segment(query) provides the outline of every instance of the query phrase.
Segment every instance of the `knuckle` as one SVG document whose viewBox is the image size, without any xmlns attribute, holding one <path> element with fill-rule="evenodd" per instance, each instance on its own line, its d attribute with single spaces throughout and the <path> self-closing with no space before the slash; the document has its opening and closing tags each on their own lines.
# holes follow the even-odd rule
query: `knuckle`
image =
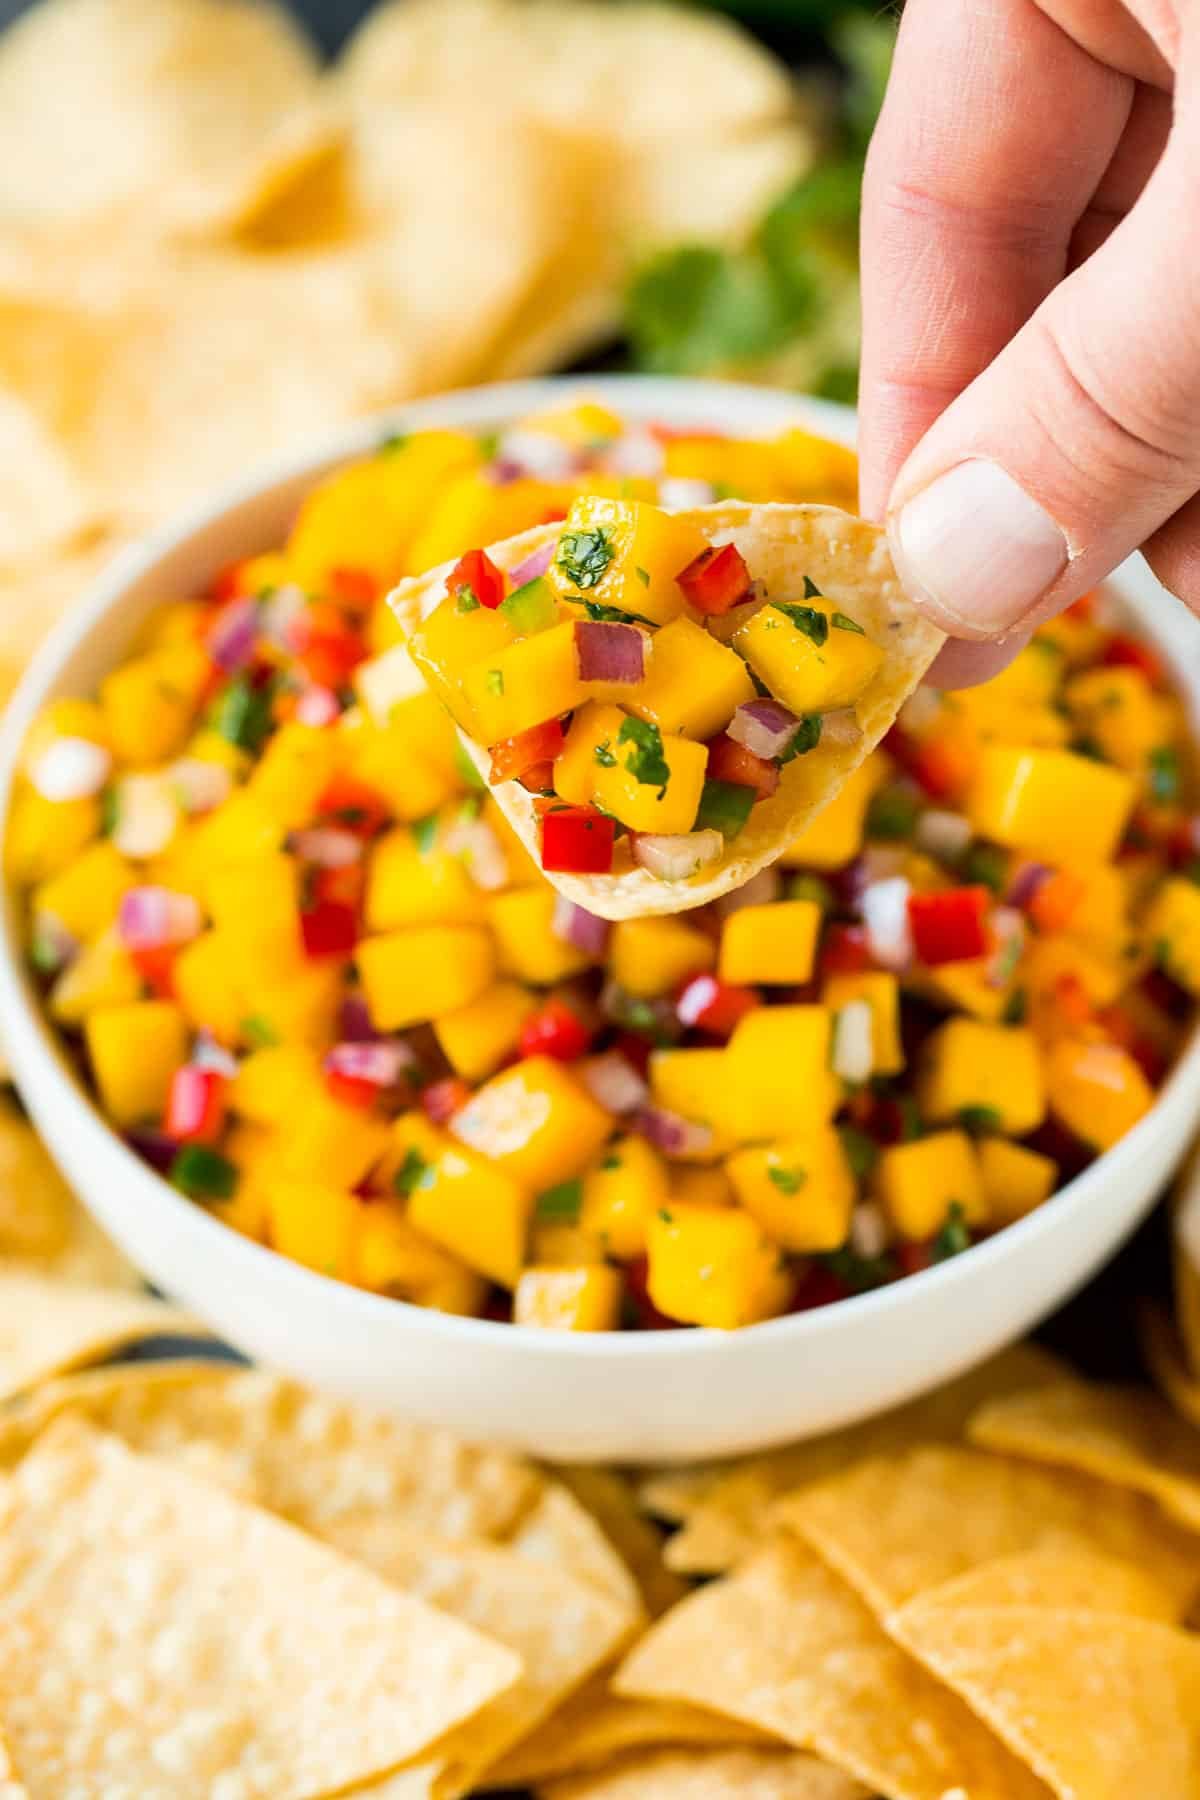
<svg viewBox="0 0 1200 1800">
<path fill-rule="evenodd" d="M 1195 395 L 1180 377 L 1180 366 L 1157 352 L 1135 358 L 1092 354 L 1083 331 L 1050 315 L 1034 322 L 1046 355 L 1038 360 L 1050 373 L 1045 390 L 1034 400 L 1043 414 L 1046 429 L 1068 458 L 1088 459 L 1079 472 L 1107 490 L 1122 476 L 1136 481 L 1143 487 L 1161 482 L 1166 491 L 1177 491 L 1182 467 L 1196 455 Z"/>
</svg>

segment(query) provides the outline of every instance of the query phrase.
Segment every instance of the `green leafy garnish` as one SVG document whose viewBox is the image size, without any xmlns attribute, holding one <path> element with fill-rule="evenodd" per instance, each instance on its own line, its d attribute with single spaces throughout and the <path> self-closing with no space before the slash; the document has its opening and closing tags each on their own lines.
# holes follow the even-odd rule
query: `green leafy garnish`
<svg viewBox="0 0 1200 1800">
<path fill-rule="evenodd" d="M 237 1187 L 238 1171 L 235 1164 L 215 1150 L 207 1146 L 194 1143 L 183 1146 L 174 1157 L 168 1172 L 168 1179 L 189 1197 L 198 1200 L 224 1200 L 232 1197 Z"/>
<path fill-rule="evenodd" d="M 573 1224 L 578 1221 L 582 1202 L 582 1182 L 576 1178 L 556 1185 L 538 1195 L 535 1205 L 535 1218 L 541 1223 Z"/>
<path fill-rule="evenodd" d="M 486 790 L 486 782 L 460 741 L 456 738 L 454 752 L 454 765 L 456 773 L 466 786 L 481 790 Z"/>
<path fill-rule="evenodd" d="M 838 1127 L 843 1149 L 852 1173 L 858 1179 L 864 1179 L 871 1173 L 878 1158 L 878 1148 L 873 1139 L 854 1126 L 845 1125 Z"/>
<path fill-rule="evenodd" d="M 424 818 L 416 821 L 410 827 L 416 848 L 421 856 L 427 856 L 434 847 L 438 825 L 437 815 L 431 814 Z"/>
<path fill-rule="evenodd" d="M 616 766 L 616 758 L 612 752 L 609 740 L 605 739 L 595 745 L 593 753 L 594 760 L 600 767 L 609 768 Z"/>
<path fill-rule="evenodd" d="M 782 602 L 771 602 L 772 609 L 786 616 L 795 627 L 819 648 L 826 643 L 829 631 L 829 619 L 824 613 L 814 608 L 794 603 Z"/>
<path fill-rule="evenodd" d="M 603 1158 L 600 1164 L 601 1171 L 610 1172 L 622 1167 L 622 1158 L 618 1152 L 609 1152 Z"/>
<path fill-rule="evenodd" d="M 1026 991 L 1022 988 L 1016 988 L 1007 1000 L 1002 1018 L 1004 1024 L 1017 1025 L 1024 1023 L 1028 1012 L 1028 997 Z"/>
<path fill-rule="evenodd" d="M 556 565 L 573 585 L 582 590 L 594 588 L 602 579 L 616 554 L 610 534 L 602 527 L 576 529 L 563 533 L 558 542 Z"/>
<path fill-rule="evenodd" d="M 233 679 L 216 701 L 210 715 L 210 726 L 220 737 L 253 755 L 260 750 L 271 728 L 272 716 L 273 688 L 269 682 L 256 688 L 245 673 Z"/>
<path fill-rule="evenodd" d="M 461 614 L 469 613 L 480 608 L 481 604 L 470 585 L 463 585 L 458 591 L 456 597 L 456 611 Z"/>
<path fill-rule="evenodd" d="M 657 787 L 661 794 L 669 783 L 670 769 L 663 752 L 662 734 L 657 724 L 628 715 L 623 721 L 617 735 L 617 745 L 628 744 L 632 747 L 624 760 L 624 766 L 639 784 Z"/>
<path fill-rule="evenodd" d="M 417 1190 L 431 1188 L 436 1178 L 435 1169 L 414 1146 L 406 1151 L 403 1161 L 393 1177 L 393 1190 L 398 1196 L 409 1197 Z"/>
<path fill-rule="evenodd" d="M 867 814 L 867 835 L 872 838 L 887 840 L 906 840 L 912 836 L 919 810 L 915 799 L 907 790 L 895 786 L 882 789 L 872 798 Z"/>
<path fill-rule="evenodd" d="M 398 430 L 386 434 L 381 440 L 378 446 L 378 454 L 392 454 L 406 447 L 412 434 Z"/>
<path fill-rule="evenodd" d="M 653 626 L 654 622 L 643 615 L 616 606 L 594 601 L 585 601 L 582 603 L 589 619 L 598 622 L 637 623 Z"/>
<path fill-rule="evenodd" d="M 1174 748 L 1167 746 L 1160 746 L 1151 751 L 1149 757 L 1149 780 L 1151 796 L 1157 804 L 1170 805 L 1179 800 L 1181 789 L 1181 774 L 1178 755 Z"/>
<path fill-rule="evenodd" d="M 100 834 L 108 838 L 116 829 L 120 819 L 120 804 L 117 789 L 110 785 L 102 790 L 100 804 Z"/>
<path fill-rule="evenodd" d="M 1006 853 L 997 846 L 986 843 L 975 843 L 969 847 L 962 864 L 962 874 L 965 882 L 974 885 L 983 885 L 997 895 L 1004 890 L 1007 880 L 1008 859 Z"/>
<path fill-rule="evenodd" d="M 812 579 L 807 574 L 803 578 L 803 599 L 823 598 L 822 592 Z"/>
<path fill-rule="evenodd" d="M 748 820 L 755 800 L 755 791 L 749 787 L 709 778 L 705 781 L 693 829 L 697 831 L 708 829 L 718 829 L 727 839 L 736 837 Z"/>
<path fill-rule="evenodd" d="M 966 1223 L 965 1213 L 961 1203 L 954 1201 L 950 1205 L 943 1225 L 931 1244 L 931 1259 L 935 1262 L 946 1260 L 967 1250 L 971 1244 L 970 1233 Z"/>
<path fill-rule="evenodd" d="M 820 1258 L 822 1265 L 854 1292 L 861 1293 L 883 1285 L 894 1279 L 896 1272 L 894 1261 L 886 1252 L 874 1257 L 863 1256 L 848 1244 Z"/>
<path fill-rule="evenodd" d="M 261 1015 L 252 1014 L 244 1017 L 240 1022 L 240 1032 L 247 1042 L 256 1048 L 264 1048 L 276 1046 L 280 1041 L 274 1026 Z"/>
<path fill-rule="evenodd" d="M 503 672 L 498 669 L 489 669 L 486 675 L 486 686 L 489 693 L 497 697 L 504 696 L 504 679 Z"/>
<path fill-rule="evenodd" d="M 859 635 L 866 635 L 863 627 L 843 612 L 835 611 L 831 614 L 830 621 L 832 627 Z"/>
<path fill-rule="evenodd" d="M 785 765 L 798 756 L 808 753 L 819 744 L 822 732 L 822 717 L 819 713 L 801 716 L 797 730 L 777 760 L 780 765 Z"/>
<path fill-rule="evenodd" d="M 807 1172 L 799 1168 L 790 1168 L 773 1165 L 767 1168 L 768 1179 L 784 1194 L 790 1196 L 796 1194 L 807 1181 Z"/>
<path fill-rule="evenodd" d="M 809 872 L 803 872 L 787 878 L 784 897 L 789 900 L 804 900 L 816 904 L 824 914 L 832 913 L 836 904 L 836 897 L 833 888 L 821 877 Z"/>
<path fill-rule="evenodd" d="M 651 579 L 649 572 L 638 564 L 635 568 L 635 574 L 644 587 L 649 587 Z"/>
<path fill-rule="evenodd" d="M 965 1131 L 973 1135 L 992 1133 L 1002 1130 L 1003 1126 L 1002 1114 L 995 1107 L 985 1104 L 966 1106 L 960 1109 L 957 1116 L 959 1123 Z"/>
</svg>

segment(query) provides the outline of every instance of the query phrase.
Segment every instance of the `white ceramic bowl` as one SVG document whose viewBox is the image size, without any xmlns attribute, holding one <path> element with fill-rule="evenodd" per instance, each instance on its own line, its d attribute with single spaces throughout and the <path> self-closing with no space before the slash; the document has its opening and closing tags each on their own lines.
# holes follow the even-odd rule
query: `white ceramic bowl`
<svg viewBox="0 0 1200 1800">
<path fill-rule="evenodd" d="M 223 1227 L 153 1173 L 110 1130 L 65 1059 L 24 975 L 19 917 L 6 896 L 0 921 L 0 1021 L 17 1084 L 53 1155 L 95 1216 L 151 1279 L 242 1350 L 314 1384 L 485 1438 L 563 1459 L 671 1460 L 737 1453 L 819 1431 L 898 1403 L 966 1368 L 1030 1328 L 1090 1276 L 1147 1213 L 1200 1118 L 1200 1039 L 1194 1038 L 1149 1115 L 1113 1149 L 1036 1213 L 961 1257 L 875 1293 L 730 1334 L 702 1331 L 567 1336 L 442 1315 L 364 1293 L 291 1264 Z M 709 383 L 593 378 L 495 387 L 410 406 L 388 419 L 354 427 L 321 448 L 268 469 L 118 560 L 50 637 L 28 670 L 0 731 L 0 804 L 5 810 L 18 749 L 35 714 L 53 696 L 85 694 L 120 657 L 148 612 L 163 599 L 198 590 L 219 565 L 277 543 L 306 491 L 330 468 L 370 447 L 388 429 L 449 425 L 489 428 L 579 390 L 608 400 L 628 416 L 763 436 L 800 421 L 849 440 L 854 420 L 847 411 L 761 390 Z M 1114 583 L 1166 656 L 1200 716 L 1200 629 L 1136 561 Z"/>
</svg>

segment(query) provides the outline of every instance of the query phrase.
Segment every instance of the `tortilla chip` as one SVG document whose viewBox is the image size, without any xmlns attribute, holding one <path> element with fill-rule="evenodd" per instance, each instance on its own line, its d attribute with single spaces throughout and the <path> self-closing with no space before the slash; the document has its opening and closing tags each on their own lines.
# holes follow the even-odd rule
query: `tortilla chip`
<svg viewBox="0 0 1200 1800">
<path fill-rule="evenodd" d="M 34 1793 L 172 1794 L 173 1800 L 211 1800 L 214 1794 L 270 1794 L 273 1800 L 302 1800 L 369 1779 L 413 1758 L 511 1687 L 521 1672 L 511 1652 L 281 1522 L 154 1458 L 143 1458 L 75 1421 L 61 1421 L 16 1470 L 0 1502 L 0 1703 L 18 1769 Z"/>
<path fill-rule="evenodd" d="M 805 1753 L 763 1749 L 720 1749 L 712 1750 L 669 1750 L 627 1757 L 607 1770 L 559 1781 L 544 1790 L 546 1800 L 726 1800 L 734 1794 L 741 1800 L 868 1800 L 867 1791 L 859 1783 Z"/>
<path fill-rule="evenodd" d="M 587 1582 L 545 1563 L 534 1565 L 509 1548 L 457 1543 L 415 1532 L 401 1520 L 377 1512 L 336 1522 L 325 1531 L 325 1540 L 385 1578 L 508 1647 L 522 1660 L 522 1678 L 437 1748 L 438 1769 L 432 1792 L 440 1795 L 461 1794 L 482 1783 L 484 1772 L 546 1719 L 558 1703 L 619 1649 L 628 1629 L 625 1613 Z"/>
<path fill-rule="evenodd" d="M 942 1680 L 949 1683 L 1062 1800 L 1128 1800 L 1135 1795 L 1154 1796 L 1154 1800 L 1193 1800 L 1200 1788 L 1200 1639 L 1169 1625 L 1144 1619 L 1085 1611 L 1056 1611 L 1030 1607 L 954 1608 L 936 1603 L 917 1600 L 889 1619 L 889 1628 Z"/>
<path fill-rule="evenodd" d="M 1044 1787 L 976 1720 L 964 1704 L 892 1643 L 853 1591 L 799 1543 L 780 1541 L 761 1551 L 732 1575 L 701 1589 L 657 1623 L 620 1666 L 613 1685 L 623 1694 L 680 1701 L 726 1712 L 816 1754 L 894 1800 L 946 1800 L 947 1793 L 960 1790 L 974 1800 L 1046 1800 Z"/>
<path fill-rule="evenodd" d="M 1177 1185 L 1171 1215 L 1171 1228 L 1175 1306 L 1180 1335 L 1191 1374 L 1200 1380 L 1200 1151 L 1190 1156 Z"/>
<path fill-rule="evenodd" d="M 638 1585 L 629 1568 L 594 1517 L 568 1489 L 556 1483 L 546 1483 L 507 1541 L 511 1549 L 527 1560 L 569 1570 L 575 1576 L 586 1581 L 622 1611 L 627 1635 L 644 1623 L 646 1615 Z"/>
<path fill-rule="evenodd" d="M 489 1782 L 499 1788 L 532 1786 L 557 1777 L 601 1768 L 615 1757 L 632 1751 L 666 1747 L 756 1745 L 775 1741 L 769 1735 L 721 1715 L 682 1703 L 624 1698 L 612 1692 L 607 1675 L 597 1676 L 559 1708 L 552 1717 L 489 1772 Z"/>
<path fill-rule="evenodd" d="M 406 1424 L 387 1414 L 318 1395 L 267 1373 L 228 1365 L 191 1363 L 181 1372 L 137 1366 L 101 1370 L 59 1381 L 26 1402 L 0 1439 L 9 1460 L 51 1419 L 69 1413 L 113 1433 L 135 1450 L 170 1459 L 320 1535 L 338 1520 L 374 1510 L 437 1536 L 458 1540 L 500 1539 L 509 1534 L 540 1493 L 540 1480 L 530 1466 L 503 1451 L 472 1448 L 439 1429 Z"/>
<path fill-rule="evenodd" d="M 985 1448 L 1065 1468 L 1148 1495 L 1182 1525 L 1200 1532 L 1200 1436 L 1142 1388 L 1071 1384 L 993 1401 L 972 1418 L 968 1430 L 971 1439 Z"/>
<path fill-rule="evenodd" d="M 335 129 L 332 115 L 313 113 L 320 70 L 315 51 L 284 7 L 258 0 L 43 0 L 0 38 L 0 219 L 68 222 L 88 217 L 136 231 L 214 226 L 238 218 L 312 152 L 314 139 Z"/>
<path fill-rule="evenodd" d="M 1172 1526 L 1149 1501 L 1078 1474 L 1049 1470 L 964 1448 L 933 1446 L 868 1461 L 790 1498 L 778 1508 L 777 1519 L 799 1533 L 880 1614 L 905 1604 L 909 1599 L 989 1561 L 1055 1543 L 1084 1547 L 1132 1562 L 1177 1597 L 1177 1616 L 1183 1617 L 1200 1581 L 1200 1540 Z"/>
<path fill-rule="evenodd" d="M 985 1610 L 1000 1606 L 1033 1607 L 1056 1611 L 1091 1611 L 1177 1623 L 1179 1598 L 1152 1575 L 1123 1560 L 1098 1554 L 1086 1546 L 1057 1542 L 1035 1550 L 987 1562 L 919 1596 L 921 1608 Z"/>
<path fill-rule="evenodd" d="M 669 1567 L 684 1573 L 721 1573 L 758 1548 L 774 1502 L 789 1491 L 825 1479 L 865 1458 L 911 1447 L 915 1442 L 959 1439 L 971 1413 L 993 1396 L 1033 1387 L 1060 1378 L 1063 1365 L 1033 1344 L 1012 1347 L 942 1387 L 879 1417 L 739 1462 L 703 1490 L 699 1503 L 688 1511 L 683 1529 L 669 1540 L 664 1555 Z"/>
<path fill-rule="evenodd" d="M 62 1283 L 40 1275 L 0 1271 L 0 1398 L 10 1396 L 51 1376 L 103 1358 L 145 1337 L 200 1330 L 190 1316 L 163 1301 L 115 1290 Z"/>
<path fill-rule="evenodd" d="M 663 882 L 639 867 L 609 876 L 546 875 L 566 898 L 609 920 L 672 913 L 702 905 L 739 886 L 778 855 L 880 741 L 935 656 L 944 636 L 924 621 L 903 594 L 893 570 L 883 530 L 831 507 L 726 501 L 681 514 L 717 543 L 736 542 L 755 577 L 776 593 L 801 593 L 806 575 L 834 602 L 842 602 L 889 655 L 855 707 L 862 736 L 852 745 L 824 742 L 784 766 L 776 793 L 756 804 L 748 821 L 718 864 L 683 882 Z M 442 598 L 449 563 L 420 576 L 402 581 L 389 599 L 404 631 L 411 632 Z M 514 780 L 493 788 L 494 796 L 531 855 L 538 859 L 539 823 L 532 796 Z M 556 540 L 562 526 L 553 523 L 489 548 L 489 554 L 504 570 L 514 568 L 532 550 Z M 463 743 L 485 778 L 490 760 L 486 750 L 463 736 Z"/>
<path fill-rule="evenodd" d="M 142 1292 L 142 1277 L 101 1232 L 62 1177 L 33 1128 L 12 1107 L 0 1099 L 0 1273 L 29 1272 L 96 1287 L 113 1287 Z"/>
<path fill-rule="evenodd" d="M 648 1613 L 654 1618 L 671 1607 L 687 1593 L 686 1585 L 662 1564 L 663 1539 L 660 1533 L 640 1515 L 631 1481 L 615 1471 L 590 1467 L 562 1468 L 555 1469 L 556 1477 L 591 1515 L 634 1578 Z"/>
<path fill-rule="evenodd" d="M 1162 1308 L 1148 1307 L 1143 1310 L 1139 1321 L 1141 1346 L 1155 1382 L 1175 1412 L 1200 1430 L 1200 1380 L 1194 1378 L 1187 1365 L 1183 1344 L 1173 1322 Z"/>
<path fill-rule="evenodd" d="M 691 1516 L 716 1485 L 729 1471 L 729 1464 L 713 1463 L 680 1467 L 653 1468 L 639 1471 L 635 1479 L 635 1489 L 638 1503 L 642 1511 L 670 1523 L 681 1524 Z"/>
</svg>

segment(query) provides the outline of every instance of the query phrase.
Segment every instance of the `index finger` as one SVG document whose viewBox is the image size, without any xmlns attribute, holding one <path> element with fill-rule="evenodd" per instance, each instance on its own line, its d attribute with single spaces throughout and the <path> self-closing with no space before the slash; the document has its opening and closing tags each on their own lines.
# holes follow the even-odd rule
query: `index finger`
<svg viewBox="0 0 1200 1800">
<path fill-rule="evenodd" d="M 860 389 L 861 504 L 866 517 L 882 517 L 894 478 L 907 455 L 946 406 L 987 366 L 1066 273 L 1072 231 L 1100 182 L 1125 127 L 1133 97 L 1133 81 L 1093 59 L 1030 0 L 975 0 L 967 7 L 936 0 L 908 0 L 887 97 L 868 158 L 863 197 L 863 347 Z"/>
</svg>

